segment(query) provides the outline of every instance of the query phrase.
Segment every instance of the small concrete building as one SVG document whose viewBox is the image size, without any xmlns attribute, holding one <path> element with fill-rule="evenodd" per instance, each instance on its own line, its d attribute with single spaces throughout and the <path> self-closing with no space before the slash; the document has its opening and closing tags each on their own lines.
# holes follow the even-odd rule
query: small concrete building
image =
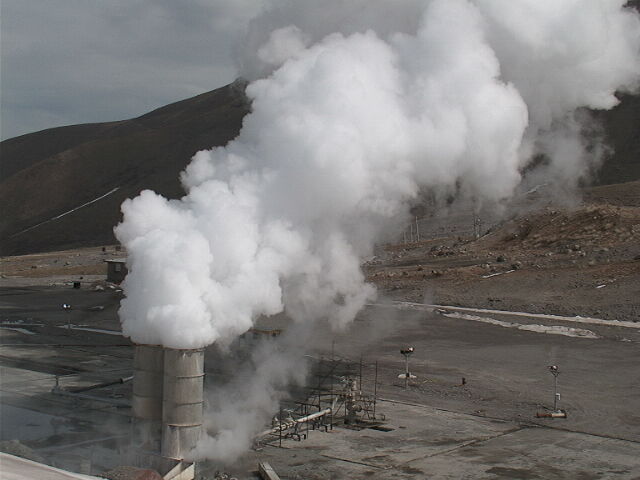
<svg viewBox="0 0 640 480">
<path fill-rule="evenodd" d="M 123 281 L 127 274 L 126 259 L 120 258 L 115 259 L 108 259 L 104 261 L 107 263 L 107 281 L 112 283 L 119 284 Z"/>
</svg>

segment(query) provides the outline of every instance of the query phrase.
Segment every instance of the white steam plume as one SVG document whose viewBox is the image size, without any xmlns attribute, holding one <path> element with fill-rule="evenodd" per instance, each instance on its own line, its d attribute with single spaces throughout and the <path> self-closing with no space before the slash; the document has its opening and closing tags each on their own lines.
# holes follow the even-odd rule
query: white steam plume
<svg viewBox="0 0 640 480">
<path fill-rule="evenodd" d="M 192 349 L 216 342 L 228 342 L 251 327 L 255 318 L 284 311 L 298 322 L 328 321 L 334 326 L 346 325 L 375 293 L 360 271 L 360 258 L 371 254 L 374 245 L 405 222 L 408 204 L 422 188 L 454 188 L 480 199 L 497 202 L 510 196 L 521 180 L 521 171 L 537 153 L 548 155 L 547 174 L 555 181 L 571 186 L 594 160 L 581 141 L 579 107 L 610 108 L 616 104 L 615 90 L 635 90 L 640 76 L 640 21 L 636 12 L 624 7 L 625 0 L 443 0 L 405 1 L 340 0 L 328 1 L 273 1 L 271 8 L 252 22 L 242 58 L 243 71 L 252 81 L 246 89 L 253 106 L 238 137 L 226 146 L 197 153 L 181 177 L 187 193 L 181 200 L 168 200 L 149 190 L 123 204 L 124 219 L 115 232 L 128 251 L 129 273 L 120 312 L 124 333 L 137 342 Z"/>
<path fill-rule="evenodd" d="M 115 233 L 128 250 L 131 272 L 125 283 L 126 297 L 120 311 L 125 333 L 136 341 L 178 347 L 199 347 L 221 339 L 228 340 L 247 330 L 258 315 L 285 311 L 300 321 L 327 319 L 337 326 L 349 322 L 364 303 L 375 295 L 373 288 L 364 283 L 358 262 L 389 229 L 403 220 L 407 204 L 422 187 L 461 185 L 480 199 L 499 200 L 509 196 L 520 181 L 520 170 L 533 153 L 549 153 L 554 177 L 573 178 L 581 172 L 586 157 L 573 114 L 578 107 L 609 108 L 615 105 L 615 90 L 636 88 L 639 74 L 640 21 L 633 11 L 622 8 L 624 1 L 546 0 L 481 0 L 438 0 L 418 2 L 322 2 L 277 2 L 273 9 L 254 21 L 249 40 L 264 42 L 256 50 L 253 71 L 269 75 L 250 84 L 247 89 L 253 107 L 239 136 L 225 147 L 199 152 L 181 177 L 188 194 L 180 200 L 169 201 L 149 190 L 123 204 L 124 220 Z"/>
<path fill-rule="evenodd" d="M 307 342 L 312 334 L 305 325 L 293 328 L 277 340 L 271 339 L 261 341 L 253 351 L 250 359 L 241 366 L 234 367 L 234 377 L 230 382 L 207 393 L 207 409 L 205 423 L 205 428 L 214 434 L 204 434 L 196 450 L 190 453 L 193 459 L 210 459 L 227 464 L 233 462 L 253 445 L 257 434 L 262 431 L 278 410 L 281 400 L 286 397 L 291 384 L 304 385 L 308 373 Z"/>
</svg>

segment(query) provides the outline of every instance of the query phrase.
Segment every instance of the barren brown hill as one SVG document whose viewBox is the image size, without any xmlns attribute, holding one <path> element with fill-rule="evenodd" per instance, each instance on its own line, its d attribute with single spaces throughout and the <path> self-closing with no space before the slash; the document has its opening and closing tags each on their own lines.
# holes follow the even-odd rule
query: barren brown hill
<svg viewBox="0 0 640 480">
<path fill-rule="evenodd" d="M 152 189 L 174 199 L 183 194 L 179 181 L 179 173 L 197 151 L 225 144 L 236 136 L 249 107 L 244 95 L 243 83 L 237 82 L 222 88 L 160 108 L 137 118 L 116 122 L 59 127 L 18 137 L 1 142 L 1 165 L 0 202 L 2 213 L 0 222 L 1 250 L 3 255 L 25 253 L 114 242 L 113 227 L 120 219 L 120 205 L 124 199 L 135 196 L 143 189 Z M 103 196 L 105 197 L 70 213 L 65 213 Z"/>
<path fill-rule="evenodd" d="M 177 198 L 183 194 L 179 181 L 179 173 L 198 150 L 225 144 L 236 136 L 250 107 L 244 95 L 244 84 L 239 81 L 219 89 L 163 107 L 137 118 L 116 122 L 59 127 L 17 137 L 0 143 L 1 162 L 0 203 L 2 210 L 0 221 L 0 255 L 11 255 L 114 243 L 113 228 L 120 219 L 120 206 L 123 200 L 134 196 L 144 189 L 152 189 L 168 197 Z M 597 181 L 601 184 L 616 184 L 640 179 L 640 96 L 622 96 L 621 104 L 610 112 L 597 112 L 596 116 L 603 122 L 607 140 L 616 150 L 599 172 Z M 637 184 L 629 183 L 625 186 L 626 196 L 634 196 Z"/>
</svg>

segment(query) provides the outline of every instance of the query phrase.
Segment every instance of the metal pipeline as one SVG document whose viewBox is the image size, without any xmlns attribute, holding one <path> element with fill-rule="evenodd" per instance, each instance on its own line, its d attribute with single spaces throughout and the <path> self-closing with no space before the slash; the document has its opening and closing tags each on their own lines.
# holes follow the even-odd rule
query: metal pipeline
<svg viewBox="0 0 640 480">
<path fill-rule="evenodd" d="M 123 384 L 130 381 L 135 377 L 130 376 L 126 377 L 119 378 L 115 380 L 105 382 L 89 386 L 83 387 L 76 387 L 66 388 L 67 392 L 75 393 L 79 393 L 87 391 L 105 387 L 119 384 Z"/>
<path fill-rule="evenodd" d="M 330 407 L 325 409 L 311 414 L 306 416 L 291 420 L 287 422 L 282 422 L 278 425 L 270 429 L 264 431 L 258 434 L 255 438 L 261 438 L 267 435 L 277 433 L 280 431 L 283 431 L 293 427 L 297 424 L 309 422 L 316 419 L 328 415 L 333 411 Z"/>
</svg>

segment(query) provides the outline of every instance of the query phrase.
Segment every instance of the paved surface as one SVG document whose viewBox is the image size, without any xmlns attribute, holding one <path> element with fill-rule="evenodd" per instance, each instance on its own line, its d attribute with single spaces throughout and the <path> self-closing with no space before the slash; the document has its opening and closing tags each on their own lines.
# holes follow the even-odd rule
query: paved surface
<svg viewBox="0 0 640 480">
<path fill-rule="evenodd" d="M 98 480 L 98 477 L 83 475 L 70 472 L 58 469 L 18 457 L 0 452 L 0 480 L 94 480 Z"/>
<path fill-rule="evenodd" d="M 283 478 L 301 479 L 355 478 L 398 479 L 426 478 L 433 479 L 599 479 L 604 478 L 635 479 L 640 475 L 639 453 L 640 447 L 637 443 L 534 426 L 526 427 L 515 423 L 482 418 L 438 410 L 431 407 L 382 402 L 380 408 L 389 416 L 384 425 L 392 429 L 389 433 L 368 429 L 359 431 L 337 428 L 328 433 L 312 432 L 307 441 L 286 440 L 282 448 L 270 447 L 254 455 L 253 461 L 269 461 Z"/>
<path fill-rule="evenodd" d="M 629 442 L 541 428 L 525 428 L 503 436 L 481 441 L 441 455 L 417 460 L 408 464 L 407 468 L 417 472 L 430 473 L 429 478 L 496 478 L 529 479 L 596 479 L 600 478 L 637 479 L 640 474 L 640 465 L 638 461 L 638 445 Z"/>
<path fill-rule="evenodd" d="M 362 354 L 366 378 L 371 378 L 371 364 L 378 361 L 378 393 L 384 400 L 377 405 L 386 416 L 385 431 L 370 429 L 354 430 L 338 426 L 328 433 L 314 432 L 304 441 L 285 440 L 282 448 L 273 445 L 250 453 L 228 470 L 239 478 L 250 478 L 259 461 L 268 461 L 284 479 L 432 478 L 543 479 L 627 479 L 640 478 L 640 330 L 633 328 L 504 315 L 498 317 L 501 322 L 587 328 L 597 337 L 583 338 L 512 328 L 485 322 L 446 317 L 420 308 L 393 307 L 367 308 L 348 332 L 314 339 L 314 348 L 331 348 L 356 360 Z M 0 365 L 1 439 L 17 439 L 54 466 L 96 474 L 119 465 L 126 451 L 131 411 L 108 402 L 129 400 L 130 383 L 86 392 L 106 401 L 60 397 L 50 392 L 57 379 L 61 387 L 86 386 L 131 374 L 132 348 L 128 340 L 99 330 L 117 331 L 118 291 L 75 290 L 68 286 L 0 288 Z M 552 363 L 560 366 L 561 405 L 570 414 L 567 420 L 535 419 L 535 412 L 551 407 L 554 387 L 546 367 Z M 406 390 L 397 376 L 405 366 L 399 348 L 409 345 L 415 346 L 410 368 L 417 376 Z M 72 311 L 62 311 L 61 303 L 71 303 Z M 95 330 L 66 329 L 67 324 Z M 231 375 L 237 367 L 235 358 L 229 365 Z M 365 379 L 363 389 L 372 388 Z"/>
<path fill-rule="evenodd" d="M 536 318 L 495 316 L 504 322 L 516 322 L 521 325 L 543 325 L 587 328 L 597 334 L 598 338 L 581 338 L 505 327 L 482 322 L 447 317 L 418 309 L 376 308 L 367 310 L 354 325 L 354 334 L 345 334 L 336 339 L 336 349 L 361 353 L 366 361 L 379 361 L 380 395 L 387 397 L 463 412 L 516 421 L 535 422 L 535 412 L 553 406 L 553 378 L 546 368 L 550 365 L 558 365 L 561 373 L 558 381 L 562 407 L 569 411 L 569 418 L 563 424 L 563 428 L 600 435 L 606 435 L 640 442 L 640 329 L 615 326 L 587 325 Z M 416 348 L 411 360 L 411 369 L 418 377 L 407 391 L 396 377 L 405 367 L 398 349 L 407 344 Z M 461 386 L 463 376 L 467 384 Z M 546 426 L 547 421 L 537 422 Z"/>
<path fill-rule="evenodd" d="M 0 288 L 0 440 L 19 440 L 53 466 L 78 471 L 101 472 L 112 466 L 120 457 L 119 447 L 128 436 L 130 415 L 129 410 L 108 402 L 129 400 L 130 385 L 126 384 L 85 392 L 107 402 L 55 395 L 51 391 L 57 382 L 61 388 L 88 386 L 131 374 L 132 351 L 130 342 L 122 337 L 66 328 L 68 324 L 102 328 L 117 329 L 117 322 L 114 318 L 118 301 L 116 293 L 112 291 L 75 290 L 70 286 Z M 65 312 L 61 306 L 64 302 L 71 304 L 73 309 Z M 95 306 L 105 307 L 96 311 Z"/>
</svg>

